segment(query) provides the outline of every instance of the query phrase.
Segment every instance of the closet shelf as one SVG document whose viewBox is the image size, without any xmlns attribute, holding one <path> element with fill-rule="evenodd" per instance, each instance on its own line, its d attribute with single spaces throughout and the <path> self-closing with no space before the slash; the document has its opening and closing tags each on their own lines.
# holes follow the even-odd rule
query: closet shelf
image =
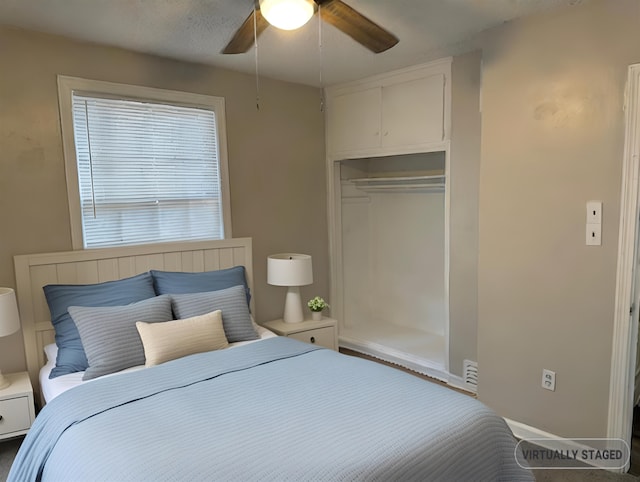
<svg viewBox="0 0 640 482">
<path fill-rule="evenodd" d="M 398 177 L 356 178 L 347 180 L 358 188 L 366 192 L 380 192 L 416 190 L 421 191 L 443 191 L 445 187 L 445 175 L 438 175 L 436 176 L 416 176 Z"/>
</svg>

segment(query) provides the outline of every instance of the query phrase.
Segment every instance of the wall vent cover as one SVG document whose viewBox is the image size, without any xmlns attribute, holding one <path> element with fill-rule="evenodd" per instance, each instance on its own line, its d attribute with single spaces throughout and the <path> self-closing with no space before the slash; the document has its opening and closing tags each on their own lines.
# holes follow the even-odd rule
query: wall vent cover
<svg viewBox="0 0 640 482">
<path fill-rule="evenodd" d="M 477 390 L 478 380 L 478 367 L 477 362 L 465 359 L 463 362 L 464 376 L 464 380 L 467 385 L 475 391 Z"/>
</svg>

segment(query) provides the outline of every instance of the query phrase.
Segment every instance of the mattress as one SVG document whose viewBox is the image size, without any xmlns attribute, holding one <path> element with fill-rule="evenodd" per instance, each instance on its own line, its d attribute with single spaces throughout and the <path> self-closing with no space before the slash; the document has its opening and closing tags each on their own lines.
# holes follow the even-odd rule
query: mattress
<svg viewBox="0 0 640 482">
<path fill-rule="evenodd" d="M 49 376 L 54 367 L 57 354 L 57 346 L 54 344 L 49 344 L 44 347 L 47 362 L 40 370 L 39 375 L 39 379 L 41 390 L 45 403 L 48 403 L 55 398 L 66 391 L 77 386 L 93 381 L 94 380 L 82 381 L 84 371 L 69 374 L 50 379 Z M 277 336 L 276 334 L 265 328 L 254 323 L 254 325 L 260 337 L 258 340 L 255 340 L 231 343 L 227 349 L 244 345 Z M 145 368 L 143 365 L 124 369 L 120 372 L 105 376 L 112 376 L 128 372 L 140 370 Z"/>
</svg>

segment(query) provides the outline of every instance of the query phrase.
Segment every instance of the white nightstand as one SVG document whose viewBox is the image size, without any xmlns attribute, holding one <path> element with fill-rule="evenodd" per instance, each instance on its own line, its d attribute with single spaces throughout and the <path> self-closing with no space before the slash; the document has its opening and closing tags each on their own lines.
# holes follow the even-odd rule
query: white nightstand
<svg viewBox="0 0 640 482">
<path fill-rule="evenodd" d="M 262 323 L 263 326 L 279 335 L 297 339 L 297 340 L 318 345 L 338 351 L 337 320 L 325 317 L 319 321 L 306 320 L 298 323 L 286 323 L 281 319 L 271 321 Z"/>
<path fill-rule="evenodd" d="M 11 374 L 5 374 L 5 377 L 11 381 L 11 385 L 0 391 L 0 440 L 26 434 L 31 426 L 35 418 L 35 410 L 32 386 L 27 372 Z"/>
</svg>

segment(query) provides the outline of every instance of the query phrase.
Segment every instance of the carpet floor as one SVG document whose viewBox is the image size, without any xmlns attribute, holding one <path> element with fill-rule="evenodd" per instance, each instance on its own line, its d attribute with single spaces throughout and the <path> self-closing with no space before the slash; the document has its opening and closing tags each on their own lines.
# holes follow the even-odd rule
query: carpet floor
<svg viewBox="0 0 640 482">
<path fill-rule="evenodd" d="M 534 475 L 537 482 L 635 482 L 640 480 L 638 477 L 628 474 L 617 474 L 602 470 L 534 470 Z"/>
<path fill-rule="evenodd" d="M 12 463 L 22 442 L 24 437 L 16 438 L 4 441 L 0 441 L 0 482 L 5 482 L 7 478 Z"/>
</svg>

